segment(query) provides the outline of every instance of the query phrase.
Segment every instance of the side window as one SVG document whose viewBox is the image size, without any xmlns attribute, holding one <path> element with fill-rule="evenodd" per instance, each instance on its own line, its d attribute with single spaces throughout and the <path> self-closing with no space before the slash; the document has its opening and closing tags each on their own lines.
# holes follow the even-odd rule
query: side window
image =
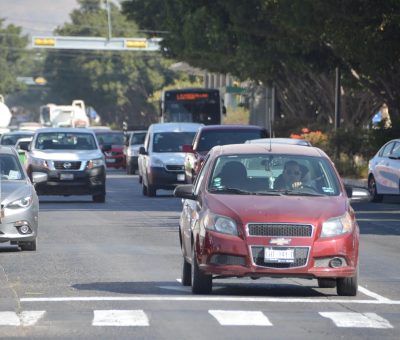
<svg viewBox="0 0 400 340">
<path fill-rule="evenodd" d="M 206 174 L 208 171 L 211 162 L 209 161 L 209 157 L 207 156 L 204 161 L 203 165 L 198 176 L 197 176 L 196 180 L 194 184 L 194 194 L 198 195 Z"/>
<path fill-rule="evenodd" d="M 380 155 L 382 157 L 388 157 L 390 154 L 394 143 L 388 143 L 383 149 Z"/>
<path fill-rule="evenodd" d="M 396 142 L 393 148 L 391 155 L 393 157 L 400 157 L 400 142 Z"/>
</svg>

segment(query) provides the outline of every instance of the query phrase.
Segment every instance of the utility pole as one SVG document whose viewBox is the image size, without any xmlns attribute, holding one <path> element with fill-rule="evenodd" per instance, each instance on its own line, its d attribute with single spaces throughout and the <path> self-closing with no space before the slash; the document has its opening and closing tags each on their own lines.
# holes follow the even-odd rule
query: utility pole
<svg viewBox="0 0 400 340">
<path fill-rule="evenodd" d="M 340 78 L 341 76 L 339 67 L 336 67 L 335 73 L 336 77 L 335 82 L 335 115 L 334 126 L 335 130 L 339 129 L 340 127 L 341 113 L 341 83 Z"/>
<path fill-rule="evenodd" d="M 109 1 L 110 0 L 106 0 L 107 11 L 108 19 L 108 40 L 110 41 L 112 38 L 112 32 L 111 17 L 111 13 Z"/>
</svg>

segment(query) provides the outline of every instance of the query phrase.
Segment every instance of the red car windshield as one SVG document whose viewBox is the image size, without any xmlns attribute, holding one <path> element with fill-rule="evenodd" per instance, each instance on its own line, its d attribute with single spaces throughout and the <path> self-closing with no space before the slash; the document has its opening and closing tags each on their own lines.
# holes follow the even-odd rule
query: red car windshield
<svg viewBox="0 0 400 340">
<path fill-rule="evenodd" d="M 244 155 L 237 155 L 221 156 L 216 159 L 207 190 L 218 193 L 226 193 L 227 191 L 234 194 L 253 193 L 265 194 L 272 193 L 286 193 L 310 195 L 322 195 L 335 196 L 340 194 L 339 181 L 333 168 L 329 161 L 325 158 L 294 155 L 278 154 L 270 155 L 262 154 Z"/>
<path fill-rule="evenodd" d="M 108 132 L 106 133 L 96 133 L 96 136 L 100 145 L 124 145 L 124 135 L 121 131 L 121 133 L 117 132 Z"/>
</svg>

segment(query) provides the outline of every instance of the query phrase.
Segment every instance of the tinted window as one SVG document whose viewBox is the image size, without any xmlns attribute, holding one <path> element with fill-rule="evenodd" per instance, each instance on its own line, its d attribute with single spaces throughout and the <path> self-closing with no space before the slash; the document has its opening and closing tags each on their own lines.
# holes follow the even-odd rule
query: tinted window
<svg viewBox="0 0 400 340">
<path fill-rule="evenodd" d="M 110 132 L 108 133 L 96 133 L 96 136 L 100 145 L 124 145 L 124 136 L 123 132 Z"/>
<path fill-rule="evenodd" d="M 195 135 L 195 132 L 165 132 L 161 133 L 155 133 L 153 139 L 153 152 L 182 152 L 182 145 L 187 144 L 192 144 L 193 139 Z"/>
<path fill-rule="evenodd" d="M 217 145 L 238 144 L 244 143 L 245 141 L 265 137 L 265 134 L 263 130 L 245 130 L 240 129 L 234 130 L 219 131 L 215 130 L 203 131 L 199 140 L 197 147 L 197 151 L 209 151 L 213 147 Z"/>
<path fill-rule="evenodd" d="M 130 145 L 144 144 L 144 141 L 146 136 L 146 132 L 142 132 L 144 133 L 133 133 L 131 137 Z"/>
</svg>

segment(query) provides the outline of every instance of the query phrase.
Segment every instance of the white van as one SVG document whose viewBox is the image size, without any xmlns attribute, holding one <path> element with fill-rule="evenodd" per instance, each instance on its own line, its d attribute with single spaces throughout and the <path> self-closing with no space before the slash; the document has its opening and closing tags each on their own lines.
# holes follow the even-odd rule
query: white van
<svg viewBox="0 0 400 340">
<path fill-rule="evenodd" d="M 182 150 L 182 145 L 191 144 L 196 133 L 203 124 L 193 123 L 159 123 L 150 125 L 144 142 L 144 146 L 139 149 L 139 180 L 142 184 L 142 195 L 155 196 L 157 189 L 173 190 L 177 185 L 185 183 L 184 162 L 185 154 Z"/>
</svg>

